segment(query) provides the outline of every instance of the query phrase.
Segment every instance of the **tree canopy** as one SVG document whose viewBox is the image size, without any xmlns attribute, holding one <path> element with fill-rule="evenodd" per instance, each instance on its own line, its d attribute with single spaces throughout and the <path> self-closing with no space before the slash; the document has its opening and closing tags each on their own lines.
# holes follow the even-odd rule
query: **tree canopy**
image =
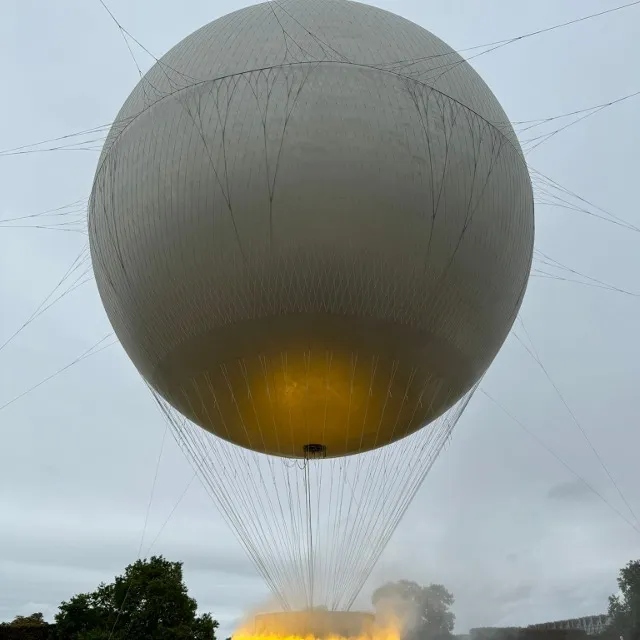
<svg viewBox="0 0 640 640">
<path fill-rule="evenodd" d="M 618 580 L 619 594 L 609 598 L 610 629 L 617 636 L 621 636 L 626 640 L 640 640 L 640 559 L 630 562 L 620 570 Z"/>
<path fill-rule="evenodd" d="M 395 615 L 403 624 L 403 637 L 407 640 L 437 640 L 451 636 L 455 621 L 455 616 L 451 610 L 455 598 L 443 585 L 437 584 L 422 586 L 414 582 L 403 580 L 385 584 L 375 591 L 372 598 L 372 603 L 377 610 Z"/>
<path fill-rule="evenodd" d="M 188 595 L 188 590 L 183 580 L 182 563 L 169 561 L 160 556 L 155 556 L 147 560 L 139 560 L 126 568 L 124 574 L 116 577 L 112 584 L 100 584 L 94 592 L 79 594 L 62 603 L 55 618 L 57 638 L 68 640 L 123 640 L 131 638 L 142 640 L 214 640 L 218 623 L 207 613 L 197 616 L 197 602 Z"/>
<path fill-rule="evenodd" d="M 11 623 L 0 623 L 5 626 L 22 627 L 47 626 L 47 622 L 44 620 L 44 616 L 41 612 L 37 612 L 27 616 L 17 615 Z"/>
</svg>

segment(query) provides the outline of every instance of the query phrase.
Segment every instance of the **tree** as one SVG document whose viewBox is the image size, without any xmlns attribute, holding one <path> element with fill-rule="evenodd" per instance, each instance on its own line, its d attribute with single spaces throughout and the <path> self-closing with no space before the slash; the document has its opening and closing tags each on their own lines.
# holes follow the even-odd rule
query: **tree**
<svg viewBox="0 0 640 640">
<path fill-rule="evenodd" d="M 48 623 L 44 619 L 44 615 L 40 612 L 36 612 L 28 616 L 23 616 L 17 615 L 11 623 L 1 623 L 7 627 L 8 625 L 16 627 L 48 626 Z"/>
<path fill-rule="evenodd" d="M 621 569 L 618 577 L 619 595 L 610 596 L 609 603 L 610 629 L 617 635 L 622 635 L 625 640 L 640 640 L 640 559 L 628 563 L 625 567 Z"/>
<path fill-rule="evenodd" d="M 398 582 L 385 584 L 374 592 L 372 600 L 374 606 L 383 616 L 391 614 L 402 622 L 402 636 L 407 640 L 438 640 L 450 637 L 454 628 L 455 616 L 450 609 L 454 602 L 454 596 L 441 584 L 431 584 L 427 586 L 421 586 L 414 582 L 402 580 Z"/>
<path fill-rule="evenodd" d="M 117 576 L 112 584 L 100 584 L 94 592 L 77 595 L 62 603 L 56 616 L 56 633 L 61 640 L 124 640 L 130 638 L 141 640 L 215 640 L 215 630 L 219 624 L 208 613 L 197 616 L 197 602 L 190 597 L 183 580 L 182 563 L 168 561 L 161 556 L 138 561 L 128 566 L 122 576 Z"/>
</svg>

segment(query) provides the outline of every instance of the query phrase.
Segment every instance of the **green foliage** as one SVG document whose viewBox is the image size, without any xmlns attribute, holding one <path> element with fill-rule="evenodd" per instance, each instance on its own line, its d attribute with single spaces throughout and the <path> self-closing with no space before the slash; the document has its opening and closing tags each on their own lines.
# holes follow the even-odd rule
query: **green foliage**
<svg viewBox="0 0 640 640">
<path fill-rule="evenodd" d="M 27 616 L 16 616 L 12 622 L 6 622 L 0 623 L 0 640 L 51 640 L 53 627 L 46 622 L 42 613 L 38 612 Z"/>
<path fill-rule="evenodd" d="M 620 591 L 620 596 L 610 596 L 608 612 L 611 620 L 610 627 L 610 635 L 623 636 L 625 640 L 640 640 L 640 559 L 628 563 L 620 572 L 618 579 L 618 584 Z"/>
<path fill-rule="evenodd" d="M 116 577 L 112 584 L 100 584 L 95 592 L 77 595 L 60 605 L 59 612 L 56 616 L 57 635 L 60 640 L 123 640 L 131 638 L 138 640 L 214 640 L 218 623 L 208 614 L 197 616 L 197 602 L 189 596 L 183 580 L 182 563 L 168 561 L 160 556 L 145 560 L 139 560 L 125 569 L 124 575 Z"/>
<path fill-rule="evenodd" d="M 14 626 L 9 623 L 2 623 L 0 626 L 0 640 L 54 640 L 54 636 L 52 636 L 52 626 L 47 624 L 43 625 L 21 626 Z"/>
<path fill-rule="evenodd" d="M 41 612 L 37 612 L 27 616 L 23 616 L 17 615 L 11 623 L 2 623 L 3 626 L 24 627 L 47 626 L 47 624 L 42 613 Z"/>
<path fill-rule="evenodd" d="M 385 584 L 374 592 L 372 599 L 373 604 L 378 610 L 382 607 L 389 609 L 406 624 L 403 635 L 406 640 L 437 640 L 450 637 L 454 628 L 455 616 L 450 609 L 454 602 L 454 596 L 443 585 L 437 584 L 422 586 L 414 582 L 402 580 L 398 582 Z"/>
<path fill-rule="evenodd" d="M 51 640 L 53 627 L 46 622 L 42 613 L 38 612 L 27 616 L 16 616 L 12 622 L 4 622 L 0 623 L 0 640 Z"/>
</svg>

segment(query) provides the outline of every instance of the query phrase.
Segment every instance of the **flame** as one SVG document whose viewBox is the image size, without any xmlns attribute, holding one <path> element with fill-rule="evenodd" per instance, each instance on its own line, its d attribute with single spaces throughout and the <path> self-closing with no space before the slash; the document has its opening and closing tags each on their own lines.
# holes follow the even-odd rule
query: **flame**
<svg viewBox="0 0 640 640">
<path fill-rule="evenodd" d="M 360 635 L 347 637 L 338 635 L 331 635 L 323 636 L 322 640 L 400 640 L 401 636 L 401 623 L 394 621 L 392 622 L 386 621 L 384 625 L 376 623 L 368 632 Z M 232 636 L 233 640 L 321 640 L 310 634 L 305 636 L 295 635 L 283 635 L 276 633 L 253 634 L 246 629 L 239 628 Z"/>
<path fill-rule="evenodd" d="M 325 636 L 322 640 L 400 640 L 400 634 L 395 630 L 375 630 L 370 634 L 346 638 L 342 636 L 334 635 Z M 231 637 L 235 640 L 320 640 L 312 635 L 303 636 L 291 635 L 264 634 L 258 635 L 252 635 L 244 633 L 236 633 Z"/>
<path fill-rule="evenodd" d="M 235 634 L 231 637 L 235 640 L 319 640 L 314 635 L 300 636 L 291 635 L 287 636 L 282 636 L 274 634 L 253 635 L 239 634 Z M 379 633 L 346 638 L 342 636 L 333 635 L 327 636 L 321 640 L 400 640 L 400 635 L 394 631 Z"/>
</svg>

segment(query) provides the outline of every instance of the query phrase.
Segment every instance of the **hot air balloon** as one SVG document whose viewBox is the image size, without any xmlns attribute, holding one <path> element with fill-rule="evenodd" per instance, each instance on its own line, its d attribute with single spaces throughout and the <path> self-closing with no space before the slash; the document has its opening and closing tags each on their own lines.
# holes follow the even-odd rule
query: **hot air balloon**
<svg viewBox="0 0 640 640">
<path fill-rule="evenodd" d="M 157 62 L 134 89 L 113 124 L 100 157 L 91 195 L 88 222 L 93 269 L 104 308 L 127 354 L 154 393 L 207 488 L 284 609 L 310 608 L 348 609 L 514 322 L 528 283 L 534 240 L 533 196 L 528 171 L 517 137 L 496 98 L 471 66 L 441 40 L 419 26 L 386 11 L 346 0 L 280 0 L 247 7 L 209 23 L 183 40 Z"/>
</svg>

